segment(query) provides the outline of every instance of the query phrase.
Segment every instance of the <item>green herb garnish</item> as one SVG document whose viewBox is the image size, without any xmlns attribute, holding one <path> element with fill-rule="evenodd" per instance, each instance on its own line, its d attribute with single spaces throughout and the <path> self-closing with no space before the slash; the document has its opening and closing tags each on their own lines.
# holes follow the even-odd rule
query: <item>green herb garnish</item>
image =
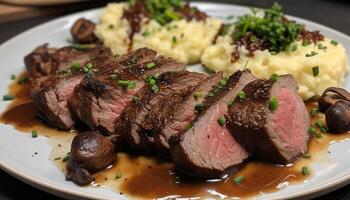
<svg viewBox="0 0 350 200">
<path fill-rule="evenodd" d="M 194 95 L 195 100 L 197 100 L 203 97 L 203 94 L 200 92 L 194 92 L 193 97 Z"/>
<path fill-rule="evenodd" d="M 200 112 L 203 110 L 203 105 L 201 104 L 196 104 L 194 110 L 195 108 L 195 113 L 199 113 Z"/>
<path fill-rule="evenodd" d="M 148 1 L 144 1 L 145 7 L 147 11 L 151 18 L 156 20 L 160 25 L 164 25 L 172 21 L 181 20 L 182 16 L 174 10 L 176 10 L 182 8 L 185 4 L 186 3 L 182 0 L 146 0 Z"/>
<path fill-rule="evenodd" d="M 319 74 L 319 66 L 316 66 L 312 68 L 312 72 L 314 77 L 318 76 Z"/>
<path fill-rule="evenodd" d="M 318 113 L 318 109 L 316 108 L 312 108 L 310 112 L 311 116 L 313 117 L 317 116 Z"/>
<path fill-rule="evenodd" d="M 304 176 L 308 176 L 310 173 L 309 168 L 305 166 L 303 166 L 302 169 L 302 173 Z"/>
<path fill-rule="evenodd" d="M 121 178 L 122 176 L 122 174 L 121 173 L 117 173 L 114 179 L 115 180 L 117 180 Z"/>
<path fill-rule="evenodd" d="M 277 98 L 275 97 L 271 97 L 269 101 L 269 107 L 270 111 L 275 111 L 278 107 L 278 103 L 279 103 Z"/>
<path fill-rule="evenodd" d="M 116 81 L 118 78 L 117 74 L 111 74 L 110 77 L 111 80 Z"/>
<path fill-rule="evenodd" d="M 22 85 L 23 84 L 25 84 L 29 82 L 29 81 L 28 77 L 24 76 L 22 77 L 20 77 L 18 81 L 18 83 Z"/>
<path fill-rule="evenodd" d="M 317 55 L 318 53 L 314 51 L 311 51 L 309 55 L 309 53 L 304 56 L 308 57 L 311 57 Z"/>
<path fill-rule="evenodd" d="M 67 162 L 69 158 L 70 154 L 70 152 L 69 152 L 63 157 L 62 162 Z"/>
<path fill-rule="evenodd" d="M 136 83 L 134 81 L 124 80 L 118 80 L 117 83 L 119 86 L 126 87 L 129 89 L 134 89 L 136 87 Z"/>
<path fill-rule="evenodd" d="M 232 99 L 227 102 L 228 107 L 230 107 L 234 104 L 234 100 Z"/>
<path fill-rule="evenodd" d="M 151 63 L 147 63 L 146 66 L 147 69 L 151 69 L 155 67 L 157 65 L 153 62 L 149 62 Z"/>
<path fill-rule="evenodd" d="M 226 122 L 224 117 L 220 117 L 218 120 L 218 122 L 220 126 L 224 126 Z"/>
<path fill-rule="evenodd" d="M 243 37 L 248 33 L 252 33 L 254 35 L 258 38 L 261 39 L 270 45 L 268 49 L 271 52 L 278 52 L 286 50 L 288 46 L 292 43 L 297 40 L 299 33 L 303 26 L 293 21 L 286 20 L 281 7 L 277 2 L 271 8 L 263 10 L 263 17 L 257 14 L 256 9 L 252 10 L 252 14 L 239 17 L 237 22 L 235 23 L 234 38 L 235 42 Z"/>
<path fill-rule="evenodd" d="M 278 79 L 279 78 L 277 74 L 273 74 L 270 76 L 270 79 L 272 82 L 276 82 Z"/>
<path fill-rule="evenodd" d="M 302 157 L 306 159 L 311 159 L 312 156 L 310 154 L 306 153 L 305 154 L 304 153 Z"/>
<path fill-rule="evenodd" d="M 327 129 L 325 125 L 320 121 L 316 121 L 316 123 L 315 123 L 317 127 L 322 131 L 320 132 L 326 133 L 327 131 Z"/>
<path fill-rule="evenodd" d="M 240 183 L 244 180 L 244 176 L 240 175 L 236 177 L 235 176 L 234 183 L 237 185 L 242 184 Z"/>
<path fill-rule="evenodd" d="M 14 96 L 10 95 L 3 95 L 3 101 L 8 101 L 13 100 L 16 98 Z"/>
<path fill-rule="evenodd" d="M 32 138 L 34 138 L 38 137 L 38 134 L 36 130 L 33 130 L 32 133 Z"/>
<path fill-rule="evenodd" d="M 15 80 L 16 79 L 16 75 L 14 74 L 11 75 L 11 80 Z"/>
<path fill-rule="evenodd" d="M 240 100 L 245 100 L 246 99 L 246 95 L 244 91 L 240 91 L 237 96 L 238 96 Z"/>
<path fill-rule="evenodd" d="M 332 45 L 337 46 L 338 44 L 338 42 L 334 40 L 331 40 L 330 42 Z"/>
</svg>

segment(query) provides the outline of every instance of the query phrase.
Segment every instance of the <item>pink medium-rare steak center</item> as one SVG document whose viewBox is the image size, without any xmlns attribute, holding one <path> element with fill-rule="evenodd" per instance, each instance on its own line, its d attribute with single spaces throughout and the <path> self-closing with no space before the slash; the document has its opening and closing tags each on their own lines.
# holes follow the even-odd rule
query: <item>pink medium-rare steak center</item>
<svg viewBox="0 0 350 200">
<path fill-rule="evenodd" d="M 300 144 L 305 144 L 305 131 L 307 128 L 306 126 L 307 124 L 303 122 L 304 118 L 303 110 L 298 105 L 298 101 L 295 96 L 291 91 L 286 88 L 282 88 L 277 92 L 276 97 L 278 100 L 278 107 L 272 116 L 272 127 L 277 134 L 280 138 L 284 146 L 293 152 L 305 152 L 306 146 Z"/>
</svg>

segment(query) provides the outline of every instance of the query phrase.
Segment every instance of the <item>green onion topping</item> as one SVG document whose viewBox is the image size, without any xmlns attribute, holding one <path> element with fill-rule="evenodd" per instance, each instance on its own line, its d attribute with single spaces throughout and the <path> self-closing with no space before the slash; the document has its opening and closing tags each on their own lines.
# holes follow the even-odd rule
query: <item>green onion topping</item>
<svg viewBox="0 0 350 200">
<path fill-rule="evenodd" d="M 246 99 L 246 95 L 244 91 L 240 91 L 238 94 L 239 99 L 241 100 L 245 100 Z"/>
<path fill-rule="evenodd" d="M 270 76 L 270 79 L 272 82 L 276 82 L 278 79 L 279 78 L 277 74 L 273 74 Z"/>
<path fill-rule="evenodd" d="M 203 109 L 203 105 L 201 104 L 196 104 L 195 107 L 195 113 L 198 113 L 202 111 Z"/>
<path fill-rule="evenodd" d="M 146 65 L 147 69 L 150 69 L 155 67 L 157 65 L 153 62 L 148 63 Z"/>
<path fill-rule="evenodd" d="M 317 116 L 318 113 L 318 109 L 316 108 L 312 108 L 310 112 L 311 116 L 313 117 Z"/>
<path fill-rule="evenodd" d="M 278 107 L 279 102 L 277 98 L 278 97 L 271 97 L 269 101 L 269 107 L 270 111 L 273 111 L 277 109 Z"/>
<path fill-rule="evenodd" d="M 312 68 L 312 72 L 314 77 L 318 76 L 319 74 L 319 68 L 320 67 L 316 66 Z"/>
<path fill-rule="evenodd" d="M 33 130 L 32 133 L 32 138 L 34 138 L 38 137 L 38 134 L 36 130 Z"/>
<path fill-rule="evenodd" d="M 235 176 L 234 183 L 237 185 L 241 184 L 244 179 L 244 176 L 240 175 L 236 177 Z"/>
<path fill-rule="evenodd" d="M 16 75 L 14 74 L 11 75 L 11 80 L 15 80 L 16 79 Z"/>
<path fill-rule="evenodd" d="M 193 97 L 194 95 L 195 100 L 198 100 L 203 97 L 203 94 L 200 92 L 194 92 Z"/>
<path fill-rule="evenodd" d="M 302 167 L 302 172 L 304 176 L 308 176 L 310 173 L 309 168 L 305 166 Z"/>
<path fill-rule="evenodd" d="M 224 117 L 220 117 L 218 120 L 218 122 L 220 126 L 224 126 L 226 122 Z"/>
<path fill-rule="evenodd" d="M 121 178 L 122 176 L 122 174 L 121 173 L 117 173 L 114 179 L 115 180 L 117 180 Z"/>
<path fill-rule="evenodd" d="M 3 95 L 3 101 L 8 101 L 13 100 L 16 98 L 14 96 L 10 95 Z"/>
<path fill-rule="evenodd" d="M 331 40 L 331 44 L 335 46 L 339 45 L 338 44 L 338 42 L 334 40 Z"/>
</svg>

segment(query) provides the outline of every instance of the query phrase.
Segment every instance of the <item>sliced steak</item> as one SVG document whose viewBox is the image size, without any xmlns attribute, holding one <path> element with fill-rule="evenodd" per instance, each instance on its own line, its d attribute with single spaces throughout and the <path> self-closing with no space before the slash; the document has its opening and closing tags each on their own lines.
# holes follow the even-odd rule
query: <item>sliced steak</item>
<svg viewBox="0 0 350 200">
<path fill-rule="evenodd" d="M 58 49 L 52 48 L 48 48 L 47 44 L 38 47 L 24 58 L 25 63 L 30 79 L 33 80 L 43 76 L 52 75 L 56 74 L 69 69 L 73 63 L 78 63 L 83 66 L 92 61 L 97 56 L 103 57 L 112 56 L 110 49 L 102 46 L 97 45 L 93 45 L 92 48 L 78 48 L 73 46 L 69 46 Z"/>
<path fill-rule="evenodd" d="M 86 51 L 86 54 L 80 54 L 76 57 L 62 59 L 63 63 L 57 62 L 58 66 L 63 65 L 66 69 L 58 73 L 32 80 L 32 85 L 31 92 L 33 99 L 33 101 L 38 111 L 38 115 L 54 126 L 60 129 L 70 129 L 74 127 L 76 121 L 70 110 L 68 103 L 68 99 L 72 97 L 75 86 L 81 82 L 85 75 L 84 68 L 90 73 L 94 70 L 98 70 L 98 66 L 94 63 L 106 63 L 108 59 L 110 62 L 112 56 L 109 50 L 103 47 L 100 48 Z M 94 68 L 89 70 L 82 64 L 89 63 Z M 67 69 L 68 60 L 71 63 Z M 92 55 L 94 59 L 91 59 Z M 74 66 L 71 66 L 73 62 Z"/>
<path fill-rule="evenodd" d="M 75 136 L 71 145 L 71 149 L 66 167 L 67 167 L 67 171 L 66 178 L 73 181 L 79 185 L 84 185 L 89 184 L 93 180 L 92 173 L 102 170 L 111 165 L 115 163 L 116 155 L 115 144 L 113 143 L 115 138 L 104 137 L 100 133 L 96 132 L 85 132 L 79 134 Z"/>
<path fill-rule="evenodd" d="M 155 54 L 151 56 L 148 56 L 152 54 L 141 54 L 143 55 L 149 55 L 141 58 L 134 54 L 129 54 L 128 59 L 122 59 L 120 64 L 131 64 L 131 67 L 119 70 L 111 68 L 106 68 L 92 77 L 84 79 L 80 85 L 75 88 L 74 96 L 72 99 L 71 104 L 77 116 L 91 128 L 95 130 L 98 129 L 109 134 L 114 133 L 115 125 L 115 121 L 130 102 L 133 95 L 145 85 L 145 80 L 149 75 L 160 74 L 167 71 L 176 71 L 183 70 L 186 66 L 171 59 L 160 56 L 154 58 Z M 135 85 L 131 88 L 120 85 L 120 81 L 129 82 Z M 152 62 L 152 66 L 148 64 Z"/>
<path fill-rule="evenodd" d="M 48 48 L 48 44 L 44 44 L 44 45 L 39 46 L 35 49 L 29 54 L 25 56 L 24 60 L 27 71 L 30 78 L 33 79 L 51 74 L 52 70 L 52 55 L 58 50 L 55 48 Z"/>
<path fill-rule="evenodd" d="M 307 150 L 307 145 L 309 137 L 307 131 L 310 124 L 308 112 L 302 100 L 298 94 L 298 90 L 297 83 L 291 75 L 278 76 L 277 81 L 263 79 L 255 81 L 249 84 L 243 89 L 246 99 L 242 100 L 236 98 L 235 102 L 229 110 L 227 117 L 228 126 L 234 136 L 245 148 L 251 155 L 256 157 L 261 160 L 281 164 L 285 164 L 295 159 Z"/>
<path fill-rule="evenodd" d="M 215 87 L 209 96 L 207 96 L 202 104 L 196 106 L 197 116 L 191 127 L 184 134 L 172 136 L 170 140 L 170 150 L 173 161 L 178 168 L 185 173 L 200 177 L 219 177 L 226 173 L 233 170 L 247 158 L 248 154 L 234 138 L 224 124 L 223 117 L 227 112 L 230 101 L 235 98 L 240 90 L 247 84 L 255 79 L 248 69 L 244 71 L 238 71 Z"/>
<path fill-rule="evenodd" d="M 142 90 L 136 94 L 136 98 L 130 106 L 125 110 L 116 123 L 116 132 L 121 135 L 132 149 L 139 151 L 149 151 L 154 150 L 154 137 L 161 128 L 165 124 L 170 120 L 177 109 L 183 102 L 207 76 L 205 74 L 185 71 L 178 72 L 167 72 L 161 75 L 156 82 L 156 91 L 152 85 L 142 88 Z"/>
<path fill-rule="evenodd" d="M 190 128 L 192 123 L 196 116 L 195 110 L 193 109 L 195 105 L 203 103 L 204 99 L 215 86 L 219 84 L 223 77 L 221 73 L 217 73 L 209 77 L 200 84 L 194 91 L 191 95 L 187 96 L 183 102 L 177 107 L 171 119 L 164 123 L 159 132 L 155 134 L 154 138 L 156 147 L 158 152 L 165 154 L 169 154 L 169 141 L 172 135 L 178 135 L 183 133 L 186 129 Z"/>
</svg>

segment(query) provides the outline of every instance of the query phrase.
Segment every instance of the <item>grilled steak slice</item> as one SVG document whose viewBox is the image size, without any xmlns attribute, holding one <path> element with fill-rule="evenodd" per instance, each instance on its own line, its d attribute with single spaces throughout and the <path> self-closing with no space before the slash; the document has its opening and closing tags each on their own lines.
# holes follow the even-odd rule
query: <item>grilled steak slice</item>
<svg viewBox="0 0 350 200">
<path fill-rule="evenodd" d="M 48 44 L 44 44 L 44 45 L 39 46 L 24 58 L 25 65 L 27 69 L 30 79 L 34 79 L 38 77 L 45 76 L 51 74 L 52 68 L 52 55 L 58 50 L 55 48 L 48 48 Z"/>
<path fill-rule="evenodd" d="M 67 170 L 66 178 L 73 181 L 79 185 L 85 185 L 90 183 L 93 179 L 91 174 L 104 169 L 115 162 L 116 154 L 115 146 L 111 138 L 102 136 L 99 132 L 85 132 L 79 134 L 75 136 L 71 145 L 71 149 L 68 161 L 66 166 Z"/>
<path fill-rule="evenodd" d="M 93 45 L 93 48 L 82 49 L 71 46 L 64 47 L 59 49 L 49 48 L 47 47 L 47 43 L 43 45 L 38 47 L 31 53 L 26 56 L 24 60 L 27 70 L 29 73 L 29 79 L 33 80 L 40 77 L 55 74 L 67 70 L 71 67 L 73 63 L 78 63 L 83 66 L 92 61 L 97 56 L 103 57 L 112 56 L 110 49 L 102 46 L 97 45 Z"/>
<path fill-rule="evenodd" d="M 123 111 L 126 106 L 130 103 L 132 97 L 138 90 L 144 86 L 147 76 L 155 74 L 160 74 L 166 71 L 176 71 L 183 70 L 185 66 L 174 61 L 174 60 L 160 56 L 154 58 L 155 55 L 139 58 L 134 54 L 130 54 L 128 59 L 122 59 L 122 63 L 130 63 L 131 67 L 120 70 L 118 70 L 111 68 L 105 69 L 98 73 L 94 76 L 89 78 L 85 78 L 81 84 L 75 88 L 74 96 L 72 99 L 71 104 L 77 116 L 91 128 L 100 130 L 107 133 L 114 133 L 115 125 L 115 121 Z M 133 89 L 120 85 L 124 85 L 120 81 L 134 84 Z"/>
<path fill-rule="evenodd" d="M 169 145 L 168 143 L 172 135 L 177 135 L 181 134 L 188 129 L 191 125 L 196 116 L 194 109 L 195 105 L 203 103 L 204 99 L 208 94 L 223 78 L 222 73 L 216 73 L 202 82 L 194 91 L 191 95 L 187 96 L 183 102 L 176 108 L 175 112 L 172 117 L 168 122 L 165 122 L 158 134 L 154 135 L 155 145 L 157 149 L 157 152 L 161 152 L 166 154 L 169 153 Z"/>
<path fill-rule="evenodd" d="M 154 86 L 149 86 L 142 88 L 142 90 L 136 94 L 136 100 L 125 110 L 116 123 L 116 132 L 121 135 L 132 149 L 139 151 L 146 151 L 154 149 L 154 137 L 157 131 L 173 117 L 173 114 L 182 103 L 186 97 L 190 95 L 199 84 L 207 77 L 205 74 L 185 71 L 178 72 L 167 72 L 161 75 L 158 79 L 156 85 L 157 90 L 154 90 Z"/>
<path fill-rule="evenodd" d="M 74 127 L 76 120 L 70 110 L 68 103 L 68 99 L 72 97 L 75 86 L 81 82 L 85 75 L 84 68 L 87 68 L 83 64 L 90 61 L 90 66 L 96 66 L 90 71 L 99 69 L 98 64 L 112 62 L 115 60 L 111 55 L 109 50 L 103 47 L 93 50 L 93 49 L 86 51 L 86 55 L 81 53 L 79 57 L 68 58 L 64 59 L 69 61 L 75 63 L 75 68 L 71 67 L 71 63 L 68 68 L 61 73 L 53 75 L 37 78 L 33 80 L 33 84 L 31 90 L 32 97 L 38 111 L 38 115 L 54 126 L 60 129 L 70 129 Z M 62 63 L 56 63 L 59 65 L 66 65 L 66 62 Z M 79 59 L 74 62 L 73 58 Z M 93 59 L 89 56 L 94 56 L 94 59 Z"/>
<path fill-rule="evenodd" d="M 309 137 L 307 131 L 310 123 L 307 110 L 297 91 L 297 84 L 294 78 L 290 75 L 279 76 L 277 81 L 267 80 L 257 80 L 247 85 L 243 90 L 246 96 L 245 100 L 236 99 L 232 107 L 230 107 L 227 117 L 228 126 L 234 136 L 245 148 L 250 154 L 261 160 L 281 164 L 285 164 L 291 161 L 301 154 L 306 152 Z"/>
<path fill-rule="evenodd" d="M 255 79 L 248 70 L 244 71 L 238 71 L 228 78 L 228 79 L 221 82 L 213 89 L 212 94 L 207 96 L 201 106 L 196 106 L 198 114 L 190 129 L 181 135 L 174 135 L 170 140 L 170 150 L 172 158 L 176 166 L 182 171 L 188 174 L 200 177 L 219 177 L 226 173 L 235 169 L 242 161 L 248 157 L 248 154 L 234 138 L 224 124 L 223 117 L 227 113 L 229 101 L 235 98 L 240 90 L 247 84 Z"/>
</svg>

